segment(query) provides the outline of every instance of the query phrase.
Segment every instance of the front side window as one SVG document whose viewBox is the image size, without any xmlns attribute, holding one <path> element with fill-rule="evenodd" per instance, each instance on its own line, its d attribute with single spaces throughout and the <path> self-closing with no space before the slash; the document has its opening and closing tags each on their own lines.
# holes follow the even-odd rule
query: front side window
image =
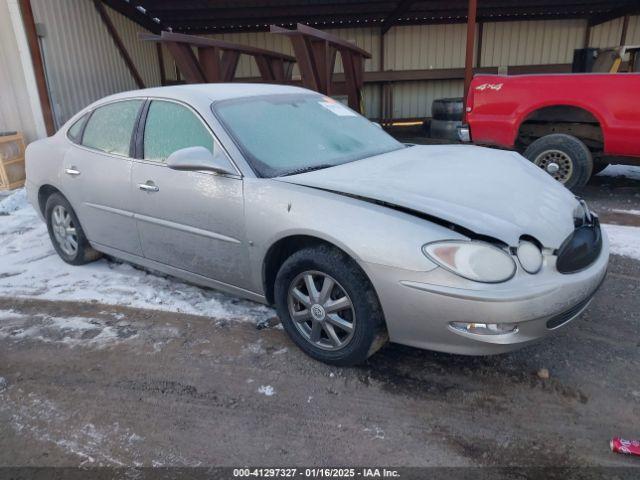
<svg viewBox="0 0 640 480">
<path fill-rule="evenodd" d="M 404 146 L 367 119 L 331 98 L 310 94 L 282 94 L 249 97 L 215 102 L 211 108 L 232 136 L 254 169 L 260 176 L 269 177 L 293 174 L 315 169 L 325 168 L 404 148 Z"/>
<path fill-rule="evenodd" d="M 188 147 L 201 146 L 206 148 L 213 153 L 213 138 L 211 134 L 199 118 L 189 108 L 174 102 L 155 100 L 150 104 L 146 120 L 144 135 L 144 159 L 163 162 L 175 151 Z"/>
<path fill-rule="evenodd" d="M 144 100 L 128 100 L 108 104 L 97 108 L 92 114 L 87 123 L 82 140 L 82 145 L 108 153 L 129 156 L 131 140 L 139 110 Z"/>
</svg>

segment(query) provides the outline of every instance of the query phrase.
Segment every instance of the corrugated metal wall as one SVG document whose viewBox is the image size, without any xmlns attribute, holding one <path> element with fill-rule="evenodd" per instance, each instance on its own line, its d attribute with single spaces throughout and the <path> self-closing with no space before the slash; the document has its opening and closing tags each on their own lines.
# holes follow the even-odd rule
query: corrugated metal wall
<svg viewBox="0 0 640 480">
<path fill-rule="evenodd" d="M 44 26 L 44 36 L 41 43 L 54 114 L 58 126 L 88 104 L 109 94 L 137 88 L 135 83 L 107 30 L 103 24 L 92 2 L 85 0 L 32 0 L 35 21 Z M 138 31 L 144 31 L 138 25 L 118 13 L 106 8 L 125 43 L 143 79 L 151 86 L 160 84 L 155 46 L 138 41 L 136 37 Z"/>
<path fill-rule="evenodd" d="M 112 93 L 136 88 L 133 79 L 91 2 L 86 0 L 32 0 L 35 20 L 44 26 L 44 36 L 41 41 L 55 117 L 59 125 L 90 102 Z M 583 46 L 586 20 L 548 20 L 542 21 L 485 23 L 484 27 L 481 57 L 481 66 L 507 66 L 564 63 L 570 63 L 574 49 Z M 466 25 L 462 24 L 393 27 L 384 37 L 384 70 L 410 70 L 460 68 L 464 66 Z M 397 82 L 392 87 L 393 108 L 392 116 L 397 119 L 431 116 L 431 101 L 436 98 L 462 96 L 462 80 Z M 143 29 L 118 13 L 107 8 L 109 15 L 127 47 L 143 79 L 149 87 L 160 83 L 155 45 L 137 40 L 137 35 Z M 368 27 L 327 30 L 371 52 L 372 58 L 364 63 L 366 71 L 378 71 L 381 45 L 379 29 Z M 264 32 L 218 34 L 212 37 L 290 54 L 294 52 L 288 37 Z M 590 44 L 595 47 L 614 46 L 619 43 L 623 19 L 616 19 L 591 29 Z M 22 121 L 9 119 L 16 111 L 26 111 L 12 103 L 25 101 L 19 94 L 4 98 L 9 84 L 19 81 L 0 71 L 0 86 L 3 96 L 0 112 L 0 127 Z M 364 90 L 365 114 L 376 118 L 380 113 L 381 85 L 367 84 Z M 258 77 L 258 70 L 252 58 L 242 55 L 238 69 L 238 77 Z M 7 15 L 1 15 L 2 28 L 0 54 L 4 64 L 13 60 L 8 56 L 10 39 L 6 32 Z M 640 16 L 630 17 L 627 42 L 640 44 Z M 175 66 L 167 50 L 163 47 L 165 68 L 168 79 L 175 79 Z M 336 72 L 342 71 L 341 61 L 337 59 Z M 294 78 L 300 77 L 294 67 Z"/>
</svg>

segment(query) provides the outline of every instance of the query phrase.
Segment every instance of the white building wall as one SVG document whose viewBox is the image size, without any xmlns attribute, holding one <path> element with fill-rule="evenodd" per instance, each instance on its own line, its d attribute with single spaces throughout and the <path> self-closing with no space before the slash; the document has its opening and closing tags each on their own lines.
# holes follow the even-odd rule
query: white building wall
<svg viewBox="0 0 640 480">
<path fill-rule="evenodd" d="M 16 23 L 21 28 L 21 19 L 19 15 L 19 4 L 15 1 L 2 1 L 0 5 L 0 131 L 18 131 L 23 133 L 28 142 L 45 135 L 44 122 L 39 106 L 39 101 L 35 87 L 35 78 L 32 71 L 32 66 L 28 61 L 30 57 L 23 30 L 16 28 Z M 35 94 L 36 98 L 31 98 Z"/>
</svg>

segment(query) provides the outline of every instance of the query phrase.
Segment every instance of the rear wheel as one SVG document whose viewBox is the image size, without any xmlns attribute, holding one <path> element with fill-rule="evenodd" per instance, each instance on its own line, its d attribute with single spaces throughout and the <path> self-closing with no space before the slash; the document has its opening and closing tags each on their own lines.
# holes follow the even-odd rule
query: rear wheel
<svg viewBox="0 0 640 480">
<path fill-rule="evenodd" d="M 278 314 L 288 335 L 305 353 L 318 360 L 334 365 L 347 366 L 362 363 L 385 343 L 387 338 L 382 311 L 372 285 L 356 263 L 344 253 L 328 246 L 308 247 L 295 253 L 284 262 L 277 275 L 275 285 L 275 301 Z"/>
<path fill-rule="evenodd" d="M 101 254 L 91 247 L 86 237 L 78 219 L 73 209 L 65 197 L 58 193 L 54 193 L 47 200 L 45 210 L 45 216 L 47 224 L 49 236 L 56 251 L 63 260 L 68 263 L 74 265 L 80 265 L 88 263 L 100 258 Z"/>
<path fill-rule="evenodd" d="M 577 138 L 566 134 L 550 134 L 536 140 L 524 151 L 523 155 L 569 189 L 574 190 L 585 186 L 591 176 L 593 169 L 593 161 L 592 154 L 583 142 Z"/>
</svg>

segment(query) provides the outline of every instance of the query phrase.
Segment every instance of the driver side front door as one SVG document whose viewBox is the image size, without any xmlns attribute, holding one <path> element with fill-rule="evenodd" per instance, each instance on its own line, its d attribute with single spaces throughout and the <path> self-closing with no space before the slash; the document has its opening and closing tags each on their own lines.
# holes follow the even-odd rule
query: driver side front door
<svg viewBox="0 0 640 480">
<path fill-rule="evenodd" d="M 175 101 L 152 99 L 143 112 L 144 128 L 142 132 L 141 151 L 133 161 L 132 176 L 132 193 L 136 210 L 136 220 L 144 257 L 157 262 L 240 288 L 248 284 L 249 268 L 247 245 L 245 240 L 243 182 L 239 175 L 218 175 L 211 172 L 173 170 L 166 166 L 166 159 L 173 152 L 186 147 L 203 146 L 219 156 L 226 156 L 207 125 L 197 112 L 186 105 Z"/>
</svg>

